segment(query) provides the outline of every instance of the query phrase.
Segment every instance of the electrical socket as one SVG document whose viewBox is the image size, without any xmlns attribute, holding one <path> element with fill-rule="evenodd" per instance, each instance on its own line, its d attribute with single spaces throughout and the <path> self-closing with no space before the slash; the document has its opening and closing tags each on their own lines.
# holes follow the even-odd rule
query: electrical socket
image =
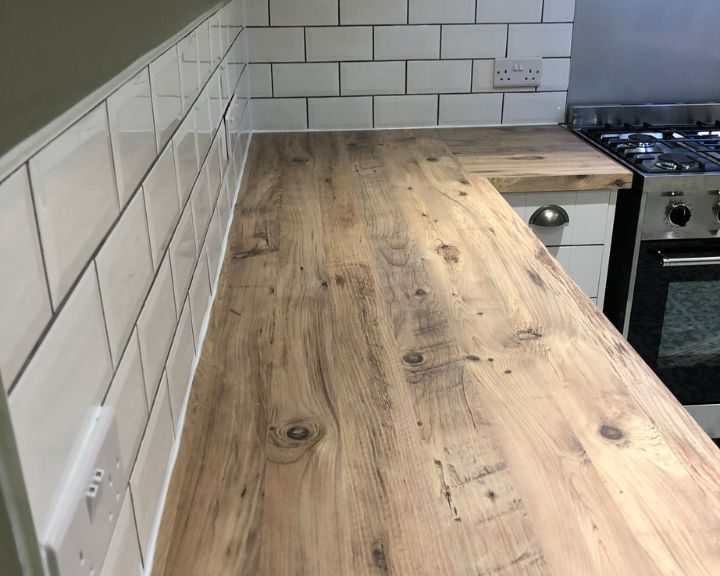
<svg viewBox="0 0 720 576">
<path fill-rule="evenodd" d="M 101 407 L 93 414 L 86 434 L 78 442 L 75 448 L 76 459 L 64 478 L 61 491 L 57 495 L 43 545 L 48 570 L 51 576 L 99 576 L 120 512 L 126 492 L 127 476 L 120 459 L 118 430 L 115 423 L 114 412 L 111 407 Z"/>
<path fill-rule="evenodd" d="M 515 87 L 536 87 L 540 85 L 542 77 L 542 58 L 503 58 L 499 59 L 495 59 L 494 78 L 494 88 Z"/>
</svg>

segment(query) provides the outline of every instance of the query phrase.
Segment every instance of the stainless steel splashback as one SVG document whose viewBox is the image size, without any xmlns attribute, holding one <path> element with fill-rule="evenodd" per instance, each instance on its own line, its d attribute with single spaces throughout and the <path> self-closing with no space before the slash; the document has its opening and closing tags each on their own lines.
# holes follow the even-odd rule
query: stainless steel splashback
<svg viewBox="0 0 720 576">
<path fill-rule="evenodd" d="M 591 103 L 596 104 L 685 103 L 720 102 L 720 0 L 577 0 L 572 50 L 572 65 L 568 99 L 569 104 Z"/>
</svg>

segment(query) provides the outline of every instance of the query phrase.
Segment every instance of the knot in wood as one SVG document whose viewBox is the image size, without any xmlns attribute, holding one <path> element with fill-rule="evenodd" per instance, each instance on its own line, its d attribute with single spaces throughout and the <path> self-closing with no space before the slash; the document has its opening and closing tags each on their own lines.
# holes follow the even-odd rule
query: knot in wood
<svg viewBox="0 0 720 576">
<path fill-rule="evenodd" d="M 423 362 L 424 358 L 422 354 L 416 351 L 412 351 L 405 354 L 402 358 L 405 363 L 409 365 L 417 365 Z"/>
<path fill-rule="evenodd" d="M 447 244 L 443 244 L 437 249 L 437 253 L 444 259 L 446 263 L 450 264 L 454 264 L 459 262 L 460 258 L 460 251 L 455 247 Z"/>
<path fill-rule="evenodd" d="M 425 289 L 420 288 L 416 289 L 415 294 L 421 296 L 426 294 L 428 293 L 424 290 Z"/>
<path fill-rule="evenodd" d="M 437 162 L 438 160 L 438 158 L 430 156 L 425 159 L 429 162 Z"/>
<path fill-rule="evenodd" d="M 317 441 L 323 436 L 324 432 L 323 428 L 317 423 L 313 421 L 304 419 L 289 421 L 278 427 L 270 427 L 271 437 L 272 444 L 282 447 L 288 447 L 311 444 Z"/>
<path fill-rule="evenodd" d="M 623 431 L 616 427 L 606 424 L 601 426 L 600 430 L 600 434 L 605 438 L 609 440 L 616 441 L 621 440 L 624 436 Z"/>
</svg>

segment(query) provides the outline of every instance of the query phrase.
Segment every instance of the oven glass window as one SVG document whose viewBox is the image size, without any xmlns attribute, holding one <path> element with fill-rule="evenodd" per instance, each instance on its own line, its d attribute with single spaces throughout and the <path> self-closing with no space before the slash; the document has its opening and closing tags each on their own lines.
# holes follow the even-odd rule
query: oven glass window
<svg viewBox="0 0 720 576">
<path fill-rule="evenodd" d="M 720 295 L 720 281 L 669 282 L 657 361 L 657 369 L 670 368 L 689 367 L 717 362 L 720 357 L 720 306 L 718 306 L 718 295 Z"/>
</svg>

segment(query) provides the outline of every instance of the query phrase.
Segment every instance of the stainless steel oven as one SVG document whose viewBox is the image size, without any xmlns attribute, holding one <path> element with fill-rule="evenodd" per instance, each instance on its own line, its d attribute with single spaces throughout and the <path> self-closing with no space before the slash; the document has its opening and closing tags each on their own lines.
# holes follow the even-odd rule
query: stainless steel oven
<svg viewBox="0 0 720 576">
<path fill-rule="evenodd" d="M 712 437 L 720 437 L 720 238 L 695 240 L 641 241 L 637 259 L 635 286 L 628 330 L 628 340 L 669 389 Z"/>
</svg>

